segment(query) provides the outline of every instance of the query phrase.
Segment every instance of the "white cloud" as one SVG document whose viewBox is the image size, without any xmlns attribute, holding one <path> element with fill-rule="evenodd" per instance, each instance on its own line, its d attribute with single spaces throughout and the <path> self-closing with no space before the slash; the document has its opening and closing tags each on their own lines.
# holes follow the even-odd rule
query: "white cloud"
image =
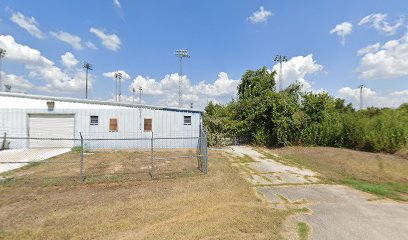
<svg viewBox="0 0 408 240">
<path fill-rule="evenodd" d="M 363 54 L 356 72 L 360 73 L 359 74 L 360 78 L 367 79 L 383 79 L 399 77 L 406 76 L 408 75 L 408 33 L 399 39 L 389 41 L 382 45 L 370 45 L 363 49 L 358 52 Z"/>
<path fill-rule="evenodd" d="M 113 0 L 114 5 L 118 8 L 121 8 L 121 5 L 119 0 Z"/>
<path fill-rule="evenodd" d="M 259 10 L 252 13 L 252 14 L 248 19 L 252 24 L 263 23 L 263 22 L 267 22 L 268 18 L 269 17 L 273 16 L 273 13 L 269 11 L 265 10 L 263 6 L 261 6 Z"/>
<path fill-rule="evenodd" d="M 107 72 L 103 73 L 103 76 L 109 78 L 113 80 L 117 80 L 115 78 L 115 73 L 120 73 L 122 74 L 122 78 L 121 82 L 125 82 L 123 81 L 128 80 L 131 78 L 130 75 L 123 70 L 116 70 L 118 71 Z"/>
<path fill-rule="evenodd" d="M 394 24 L 390 24 L 390 23 L 386 21 L 387 17 L 387 14 L 379 13 L 375 13 L 377 14 L 372 14 L 365 17 L 359 22 L 358 26 L 365 25 L 369 25 L 370 27 L 375 29 L 388 35 L 394 35 L 398 29 L 402 26 L 403 26 L 404 20 L 403 18 L 399 18 Z"/>
<path fill-rule="evenodd" d="M 13 61 L 23 63 L 29 65 L 37 65 L 42 66 L 53 65 L 53 62 L 42 56 L 40 52 L 27 46 L 16 43 L 13 37 L 9 35 L 0 35 L 0 47 L 7 50 L 7 59 Z"/>
<path fill-rule="evenodd" d="M 66 72 L 55 66 L 53 62 L 41 55 L 39 51 L 28 46 L 22 45 L 16 42 L 12 36 L 6 35 L 0 35 L 0 48 L 7 49 L 7 59 L 23 64 L 28 71 L 28 77 L 31 79 L 41 80 L 45 83 L 43 85 L 35 87 L 42 91 L 53 92 L 57 91 L 64 92 L 71 92 L 83 90 L 85 85 L 85 79 L 84 72 L 81 68 L 72 70 Z M 92 77 L 90 75 L 89 88 L 92 88 Z"/>
<path fill-rule="evenodd" d="M 372 44 L 365 47 L 359 50 L 358 51 L 357 55 L 360 56 L 362 56 L 366 54 L 373 53 L 379 50 L 381 46 L 381 44 L 379 43 L 375 43 L 377 44 Z"/>
<path fill-rule="evenodd" d="M 92 42 L 88 41 L 86 43 L 85 41 L 85 46 L 89 48 L 90 49 L 96 50 L 97 48 Z"/>
<path fill-rule="evenodd" d="M 64 66 L 68 68 L 72 68 L 76 66 L 78 64 L 78 60 L 75 57 L 71 52 L 67 52 L 61 56 L 61 60 Z"/>
<path fill-rule="evenodd" d="M 218 73 L 218 77 L 213 84 L 208 83 L 207 85 L 204 81 L 203 81 L 198 84 L 196 88 L 196 94 L 200 93 L 205 95 L 208 96 L 216 97 L 225 96 L 229 97 L 237 91 L 237 87 L 239 83 L 239 80 L 233 80 L 228 77 L 227 73 L 223 72 Z"/>
<path fill-rule="evenodd" d="M 408 90 L 405 90 L 401 91 L 397 91 L 392 93 L 392 95 L 397 96 L 403 96 L 408 97 Z"/>
<path fill-rule="evenodd" d="M 119 37 L 115 34 L 106 34 L 104 30 L 99 29 L 92 27 L 90 28 L 90 32 L 94 34 L 99 38 L 101 39 L 103 45 L 108 49 L 114 51 L 118 51 L 116 50 L 120 49 L 121 43 L 121 41 Z"/>
<path fill-rule="evenodd" d="M 330 34 L 335 34 L 340 37 L 342 46 L 343 45 L 345 45 L 345 42 L 346 36 L 352 33 L 352 24 L 348 22 L 343 22 L 343 23 L 336 25 L 330 32 Z"/>
<path fill-rule="evenodd" d="M 283 63 L 282 68 L 282 76 L 283 74 L 282 82 L 284 88 L 288 86 L 293 83 L 298 82 L 302 84 L 304 91 L 313 91 L 318 92 L 323 90 L 315 90 L 309 81 L 305 79 L 305 76 L 309 74 L 314 74 L 323 71 L 323 66 L 319 64 L 318 65 L 314 59 L 313 60 L 313 56 L 314 55 L 310 54 L 306 56 L 300 56 L 294 57 L 288 61 Z M 277 72 L 276 77 L 277 86 L 279 86 L 279 64 L 276 64 L 271 70 Z"/>
<path fill-rule="evenodd" d="M 192 102 L 196 108 L 204 107 L 209 99 L 213 100 L 217 100 L 217 102 L 224 102 L 236 96 L 237 88 L 239 81 L 230 79 L 226 73 L 220 72 L 217 79 L 212 83 L 207 83 L 203 80 L 197 84 L 193 84 L 186 76 L 183 76 L 182 87 L 182 97 L 184 107 L 189 107 Z M 151 98 L 150 100 L 158 104 L 169 106 L 178 106 L 178 91 L 179 77 L 177 73 L 172 74 L 167 74 L 161 81 L 138 75 L 129 87 L 130 92 L 134 87 L 137 91 L 141 86 L 143 95 Z"/>
<path fill-rule="evenodd" d="M 18 12 L 17 13 L 13 13 L 10 19 L 19 26 L 24 29 L 28 32 L 33 36 L 40 39 L 44 39 L 46 37 L 45 36 L 39 28 L 39 24 L 38 23 L 35 19 L 34 17 L 27 17 L 22 14 L 23 13 Z"/>
<path fill-rule="evenodd" d="M 369 88 L 363 88 L 363 108 L 372 107 L 390 107 L 395 108 L 399 107 L 403 103 L 408 102 L 408 90 L 394 92 L 388 93 L 379 93 Z M 343 98 L 352 103 L 354 107 L 359 108 L 360 104 L 360 89 L 358 88 L 343 87 L 337 91 L 339 97 Z"/>
<path fill-rule="evenodd" d="M 9 85 L 12 87 L 11 90 L 13 92 L 23 92 L 26 90 L 32 89 L 34 86 L 32 83 L 27 80 L 22 76 L 18 76 L 13 74 L 7 74 L 3 72 L 2 71 L 3 84 L 5 85 Z"/>
<path fill-rule="evenodd" d="M 74 48 L 74 49 L 79 50 L 83 49 L 81 42 L 81 38 L 78 36 L 62 31 L 57 32 L 59 33 L 54 32 L 50 32 L 50 34 L 59 40 L 69 44 L 70 45 Z"/>
</svg>

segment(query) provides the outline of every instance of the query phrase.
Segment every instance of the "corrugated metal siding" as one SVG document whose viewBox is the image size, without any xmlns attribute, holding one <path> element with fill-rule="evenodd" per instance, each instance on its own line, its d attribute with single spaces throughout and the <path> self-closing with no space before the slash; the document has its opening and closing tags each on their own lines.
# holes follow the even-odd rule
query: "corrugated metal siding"
<svg viewBox="0 0 408 240">
<path fill-rule="evenodd" d="M 7 132 L 8 136 L 23 137 L 28 137 L 28 115 L 37 113 L 58 114 L 75 114 L 75 128 L 74 137 L 79 139 L 79 131 L 86 138 L 151 138 L 152 132 L 143 132 L 143 124 L 144 118 L 153 118 L 153 133 L 155 138 L 176 137 L 199 137 L 202 121 L 200 112 L 173 111 L 139 108 L 133 108 L 131 109 L 60 109 L 50 112 L 45 109 L 0 109 L 0 134 Z M 150 141 L 146 140 L 132 141 L 119 141 L 95 141 L 87 142 L 90 148 L 124 148 L 141 147 L 150 148 Z M 164 139 L 162 140 L 155 140 L 155 147 L 160 148 L 187 148 L 196 147 L 198 143 L 198 139 L 192 140 L 193 139 L 168 140 Z M 28 147 L 27 140 L 9 140 L 11 143 L 10 148 L 24 148 Z M 109 118 L 118 118 L 118 132 L 109 132 Z M 99 124 L 96 126 L 90 125 L 90 115 L 99 116 Z M 192 116 L 192 125 L 184 125 L 184 116 Z"/>
<path fill-rule="evenodd" d="M 73 115 L 64 115 L 49 114 L 45 115 L 29 115 L 29 135 L 31 139 L 29 141 L 29 148 L 44 148 L 48 147 L 52 148 L 61 147 L 73 147 L 75 141 L 71 140 L 43 140 L 38 138 L 44 138 L 45 135 L 49 138 L 59 138 L 72 139 L 74 135 L 75 120 Z"/>
</svg>

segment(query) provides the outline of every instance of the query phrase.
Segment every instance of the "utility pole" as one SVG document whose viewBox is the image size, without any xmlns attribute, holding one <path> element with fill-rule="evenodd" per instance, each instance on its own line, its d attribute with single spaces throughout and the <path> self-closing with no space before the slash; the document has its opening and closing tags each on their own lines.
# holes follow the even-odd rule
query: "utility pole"
<svg viewBox="0 0 408 240">
<path fill-rule="evenodd" d="M 85 97 L 87 100 L 88 96 L 88 72 L 89 70 L 93 70 L 93 65 L 87 62 L 86 63 L 85 61 L 83 66 L 86 70 L 86 85 L 85 87 L 86 89 Z"/>
<path fill-rule="evenodd" d="M 363 91 L 364 85 L 359 85 L 358 87 L 360 90 L 360 110 L 364 109 L 363 108 Z"/>
<path fill-rule="evenodd" d="M 282 91 L 283 89 L 283 81 L 282 64 L 283 62 L 287 62 L 288 60 L 287 61 L 287 56 L 280 55 L 276 55 L 275 60 L 274 58 L 274 62 L 278 62 L 280 66 L 279 71 L 279 91 Z"/>
<path fill-rule="evenodd" d="M 180 58 L 180 63 L 179 80 L 179 107 L 182 107 L 183 104 L 182 99 L 182 75 L 182 59 L 185 58 L 190 58 L 190 55 L 189 55 L 187 50 L 176 50 L 176 54 L 175 55 Z"/>
<path fill-rule="evenodd" d="M 133 95 L 132 102 L 134 105 L 135 101 L 135 88 L 133 87 L 132 91 Z"/>
<path fill-rule="evenodd" d="M 4 84 L 2 80 L 2 60 L 5 56 L 6 54 L 6 50 L 5 50 L 1 48 L 0 49 L 0 92 L 3 92 L 3 86 Z"/>
<path fill-rule="evenodd" d="M 142 88 L 140 85 L 139 90 L 139 104 L 142 104 Z"/>
<path fill-rule="evenodd" d="M 114 76 L 115 76 L 117 86 L 119 87 L 119 90 L 117 90 L 118 92 L 116 96 L 116 101 L 119 101 L 120 103 L 121 99 L 121 85 L 122 73 L 120 72 L 116 72 Z"/>
</svg>

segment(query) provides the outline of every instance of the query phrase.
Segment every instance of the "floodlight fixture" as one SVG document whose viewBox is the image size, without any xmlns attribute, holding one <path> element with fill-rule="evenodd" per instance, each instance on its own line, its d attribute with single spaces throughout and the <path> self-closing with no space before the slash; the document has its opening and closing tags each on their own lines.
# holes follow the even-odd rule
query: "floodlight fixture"
<svg viewBox="0 0 408 240">
<path fill-rule="evenodd" d="M 114 76 L 116 80 L 116 101 L 121 101 L 121 87 L 122 73 L 118 71 L 119 72 L 115 72 Z"/>
<path fill-rule="evenodd" d="M 280 85 L 279 90 L 281 91 L 283 90 L 283 86 L 282 65 L 283 62 L 287 62 L 288 61 L 287 56 L 281 55 L 276 55 L 275 59 L 274 60 L 274 61 L 279 63 L 279 87 Z"/>
<path fill-rule="evenodd" d="M 4 58 L 7 52 L 5 49 L 0 48 L 0 58 Z"/>
<path fill-rule="evenodd" d="M 180 58 L 180 63 L 179 80 L 179 107 L 181 107 L 183 106 L 182 97 L 182 75 L 183 77 L 182 70 L 182 59 L 184 58 L 188 58 L 192 57 L 188 54 L 188 50 L 182 49 L 180 50 L 176 50 L 176 51 L 175 55 Z"/>
</svg>

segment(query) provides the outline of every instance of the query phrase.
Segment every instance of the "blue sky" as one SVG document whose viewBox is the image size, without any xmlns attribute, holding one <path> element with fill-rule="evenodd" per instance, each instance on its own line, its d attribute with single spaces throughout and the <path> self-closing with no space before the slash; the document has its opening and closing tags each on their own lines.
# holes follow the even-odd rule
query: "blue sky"
<svg viewBox="0 0 408 240">
<path fill-rule="evenodd" d="M 224 102 L 236 95 L 236 86 L 241 75 L 247 70 L 266 66 L 271 69 L 277 69 L 273 61 L 276 54 L 284 54 L 290 59 L 283 67 L 283 82 L 284 86 L 296 81 L 302 82 L 306 91 L 327 91 L 333 95 L 344 98 L 358 106 L 358 84 L 365 84 L 365 106 L 388 106 L 395 107 L 408 100 L 408 2 L 402 0 L 382 1 L 378 0 L 340 1 L 306 0 L 274 1 L 258 1 L 254 0 L 232 1 L 211 0 L 203 1 L 180 0 L 170 1 L 145 1 L 125 0 L 85 1 L 74 0 L 68 1 L 21 1 L 1 0 L 0 5 L 0 47 L 9 51 L 3 62 L 3 78 L 16 91 L 47 95 L 84 97 L 84 72 L 81 67 L 84 60 L 95 65 L 91 75 L 90 99 L 114 99 L 115 83 L 111 78 L 116 71 L 123 71 L 125 79 L 122 85 L 123 101 L 129 101 L 132 88 L 142 86 L 144 104 L 177 106 L 178 59 L 174 56 L 175 49 L 188 49 L 192 57 L 184 61 L 183 98 L 186 104 L 193 102 L 196 107 L 203 107 L 208 100 Z"/>
</svg>

